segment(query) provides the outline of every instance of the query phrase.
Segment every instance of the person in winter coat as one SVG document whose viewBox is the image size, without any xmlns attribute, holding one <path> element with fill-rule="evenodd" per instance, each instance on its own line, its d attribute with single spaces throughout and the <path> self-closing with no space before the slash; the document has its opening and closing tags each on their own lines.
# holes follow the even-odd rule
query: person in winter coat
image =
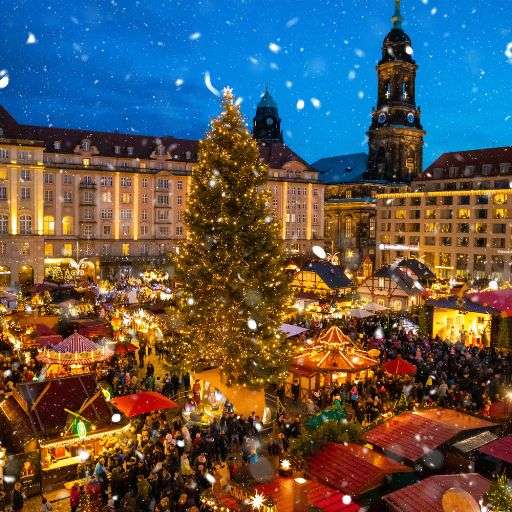
<svg viewBox="0 0 512 512">
<path fill-rule="evenodd" d="M 80 500 L 80 489 L 77 483 L 74 483 L 73 487 L 71 488 L 70 497 L 70 508 L 71 512 L 76 512 L 78 508 Z"/>
<path fill-rule="evenodd" d="M 24 495 L 22 491 L 22 486 L 20 482 L 15 482 L 14 489 L 12 495 L 11 503 L 13 512 L 21 512 L 23 508 L 24 504 L 24 499 L 25 499 Z"/>
</svg>

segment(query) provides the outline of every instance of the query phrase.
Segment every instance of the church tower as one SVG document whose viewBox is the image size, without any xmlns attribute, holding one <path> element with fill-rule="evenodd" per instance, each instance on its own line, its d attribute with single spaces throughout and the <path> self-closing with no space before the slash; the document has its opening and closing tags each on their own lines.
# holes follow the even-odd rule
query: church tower
<svg viewBox="0 0 512 512">
<path fill-rule="evenodd" d="M 378 94 L 377 105 L 372 114 L 372 121 L 368 132 L 369 148 L 368 171 L 365 176 L 368 179 L 395 182 L 408 182 L 415 178 L 422 170 L 423 140 L 425 133 L 422 127 L 420 117 L 421 111 L 416 105 L 415 84 L 417 65 L 413 58 L 413 50 L 410 38 L 402 29 L 402 18 L 400 8 L 400 0 L 395 0 L 395 11 L 392 17 L 392 28 L 383 41 L 382 57 L 377 66 L 378 78 Z"/>
<path fill-rule="evenodd" d="M 281 128 L 281 120 L 278 113 L 277 104 L 267 89 L 266 89 L 257 106 L 256 113 L 253 122 L 253 137 L 259 141 L 266 142 L 283 142 L 283 138 Z"/>
</svg>

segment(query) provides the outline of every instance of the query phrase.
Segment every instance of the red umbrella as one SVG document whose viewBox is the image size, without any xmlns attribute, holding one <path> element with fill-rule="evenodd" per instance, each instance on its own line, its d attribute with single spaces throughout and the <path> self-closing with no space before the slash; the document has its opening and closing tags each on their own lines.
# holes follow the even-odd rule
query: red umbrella
<svg viewBox="0 0 512 512">
<path fill-rule="evenodd" d="M 177 408 L 180 406 L 177 403 L 169 399 L 160 393 L 151 391 L 141 391 L 137 393 L 118 397 L 111 400 L 112 404 L 127 417 L 132 417 L 137 416 L 157 410 L 161 410 Z"/>
<path fill-rule="evenodd" d="M 398 358 L 386 361 L 383 365 L 383 369 L 388 373 L 394 375 L 414 375 L 417 369 L 416 366 L 403 359 L 399 356 Z"/>
<path fill-rule="evenodd" d="M 124 343 L 120 342 L 116 344 L 114 351 L 115 354 L 124 356 L 128 353 L 132 353 L 136 351 L 138 347 L 130 343 Z"/>
</svg>

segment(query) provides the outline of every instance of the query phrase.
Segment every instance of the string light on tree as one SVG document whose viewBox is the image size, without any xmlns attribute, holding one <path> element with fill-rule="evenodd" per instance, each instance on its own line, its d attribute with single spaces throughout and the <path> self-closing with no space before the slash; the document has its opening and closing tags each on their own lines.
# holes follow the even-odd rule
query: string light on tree
<svg viewBox="0 0 512 512">
<path fill-rule="evenodd" d="M 189 233 L 176 256 L 176 279 L 182 286 L 179 314 L 181 329 L 173 350 L 186 367 L 193 368 L 204 360 L 215 366 L 233 382 L 254 385 L 260 385 L 270 381 L 280 381 L 286 378 L 291 346 L 279 329 L 290 301 L 290 293 L 285 271 L 286 261 L 280 237 L 279 224 L 274 222 L 269 206 L 271 196 L 264 190 L 269 171 L 261 161 L 257 144 L 248 131 L 231 89 L 226 88 L 222 98 L 223 112 L 210 123 L 210 130 L 199 145 L 197 165 L 193 167 L 187 213 L 185 217 Z"/>
</svg>

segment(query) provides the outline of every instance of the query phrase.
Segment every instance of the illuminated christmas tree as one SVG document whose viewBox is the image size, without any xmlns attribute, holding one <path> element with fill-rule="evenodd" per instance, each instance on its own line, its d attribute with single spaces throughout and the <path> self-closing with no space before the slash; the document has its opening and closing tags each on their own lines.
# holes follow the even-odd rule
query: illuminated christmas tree
<svg viewBox="0 0 512 512">
<path fill-rule="evenodd" d="M 173 345 L 185 365 L 192 368 L 206 362 L 215 366 L 232 382 L 258 384 L 283 379 L 287 372 L 290 347 L 285 337 L 279 330 L 290 297 L 278 224 L 269 208 L 269 194 L 264 190 L 268 172 L 266 166 L 261 162 L 258 147 L 246 128 L 242 115 L 229 88 L 224 91 L 222 113 L 211 122 L 210 130 L 199 145 L 198 162 L 193 169 L 186 221 L 188 229 L 187 236 L 180 248 L 176 263 L 176 279 L 181 285 L 180 304 L 181 334 Z"/>
<path fill-rule="evenodd" d="M 512 510 L 512 489 L 508 482 L 506 475 L 500 475 L 491 485 L 485 496 L 485 499 L 492 512 L 506 512 Z"/>
</svg>

